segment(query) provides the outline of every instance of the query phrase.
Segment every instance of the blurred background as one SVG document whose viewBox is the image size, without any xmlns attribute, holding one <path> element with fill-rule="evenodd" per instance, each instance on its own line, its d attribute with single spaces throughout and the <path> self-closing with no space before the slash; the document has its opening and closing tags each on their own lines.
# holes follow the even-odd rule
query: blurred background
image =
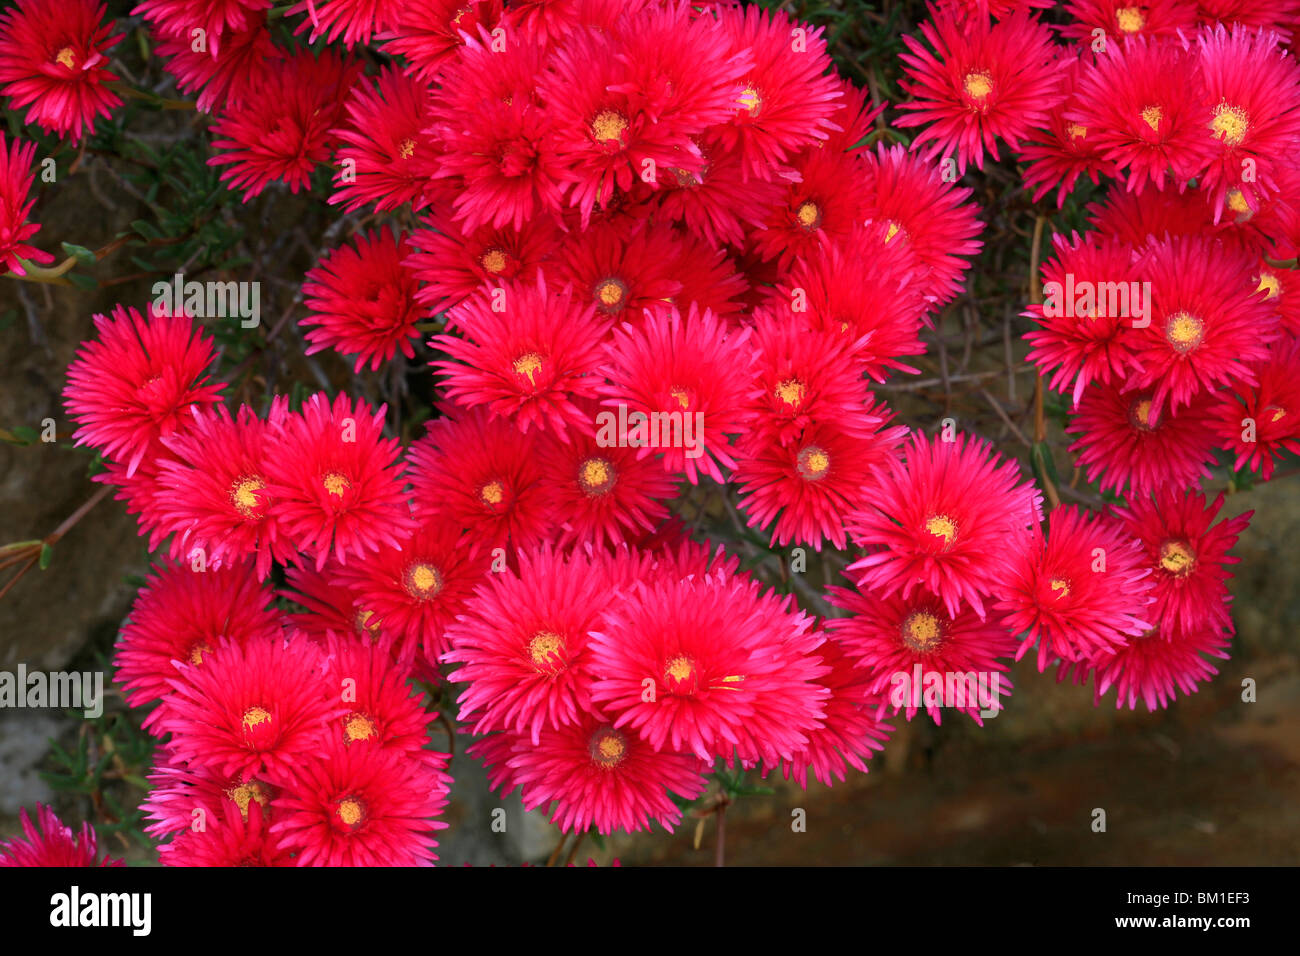
<svg viewBox="0 0 1300 956">
<path fill-rule="evenodd" d="M 1300 849 L 1300 679 L 1295 640 L 1300 609 L 1300 493 L 1297 462 L 1284 460 L 1270 483 L 1239 491 L 1228 466 L 1218 468 L 1206 490 L 1228 492 L 1223 518 L 1253 509 L 1256 515 L 1236 548 L 1233 653 L 1213 682 L 1157 714 L 1115 709 L 1113 695 L 1094 707 L 1092 687 L 1061 686 L 1026 660 L 1013 668 L 1015 690 L 1004 712 L 981 728 L 965 717 L 898 719 L 885 751 L 833 789 L 767 780 L 772 793 L 741 798 L 726 813 L 725 860 L 730 865 L 866 864 L 1118 865 L 1295 864 Z M 309 196 L 273 189 L 243 206 L 203 164 L 210 136 L 199 114 L 131 99 L 80 153 L 40 137 L 39 157 L 56 156 L 58 181 L 36 186 L 37 245 L 53 250 L 60 240 L 98 250 L 125 234 L 133 240 L 84 271 L 96 281 L 63 287 L 0 279 L 0 469 L 0 544 L 45 537 L 96 494 L 91 453 L 73 448 L 60 397 L 67 365 L 93 327 L 91 316 L 122 302 L 142 307 L 154 280 L 183 270 L 187 277 L 262 281 L 263 324 L 259 329 L 219 333 L 223 369 L 240 401 L 302 389 L 342 388 L 390 406 L 389 426 L 407 442 L 421 433 L 433 400 L 427 353 L 357 377 L 333 354 L 302 356 L 300 281 L 321 255 L 369 223 L 362 214 L 338 216 L 321 201 L 330 192 L 323 174 Z M 1063 209 L 1030 202 L 1012 160 L 967 175 L 987 229 L 965 293 L 944 311 L 910 382 L 896 377 L 878 390 L 905 423 L 932 432 L 948 416 L 1029 467 L 1034 374 L 1023 361 L 1032 238 L 1038 216 L 1048 216 L 1046 233 L 1084 228 L 1084 207 L 1104 192 L 1082 182 Z M 16 832 L 18 808 L 51 801 L 67 822 L 90 819 L 113 856 L 154 860 L 138 811 L 152 745 L 111 687 L 102 718 L 90 721 L 52 711 L 0 710 L 0 839 Z M 48 569 L 32 569 L 0 599 L 0 669 L 101 670 L 110 684 L 112 643 L 149 566 L 148 553 L 123 505 L 109 498 L 98 503 L 54 547 Z M 439 853 L 446 864 L 587 861 L 711 866 L 716 859 L 717 817 L 688 818 L 677 831 L 564 844 L 542 816 L 488 794 L 481 768 L 461 755 L 469 739 L 460 737 L 451 769 L 456 782 Z M 839 71 L 891 104 L 899 101 L 897 54 L 925 11 L 921 2 L 846 2 L 779 3 L 795 16 L 825 27 Z M 757 575 L 779 584 L 783 557 L 766 550 L 764 537 L 737 535 L 722 510 L 734 507 L 734 495 L 705 485 L 675 503 L 677 513 L 738 553 Z M 129 1 L 108 4 L 127 37 L 116 50 L 124 78 L 165 98 L 178 95 L 140 37 Z M 1066 499 L 1097 507 L 1103 501 L 1074 470 L 1062 431 L 1064 404 L 1047 396 L 1048 440 Z M 840 583 L 846 554 L 813 555 L 795 591 L 806 611 L 832 613 L 817 595 L 827 583 Z M 33 440 L 47 417 L 56 420 L 57 443 Z M 507 806 L 506 833 L 492 832 L 491 809 Z M 909 138 L 882 126 L 878 137 L 903 143 Z M 1106 811 L 1106 832 L 1092 829 L 1097 808 Z M 1242 700 L 1247 677 L 1256 684 L 1256 702 Z M 22 129 L 19 114 L 5 114 L 9 134 Z"/>
</svg>

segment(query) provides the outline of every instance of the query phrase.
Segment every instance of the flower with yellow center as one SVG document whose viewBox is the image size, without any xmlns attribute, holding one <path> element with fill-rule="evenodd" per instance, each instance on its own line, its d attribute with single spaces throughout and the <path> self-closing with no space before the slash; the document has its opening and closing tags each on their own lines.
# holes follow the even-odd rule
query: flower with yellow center
<svg viewBox="0 0 1300 956">
<path fill-rule="evenodd" d="M 407 138 L 400 143 L 399 148 L 399 153 L 401 158 L 405 159 L 409 158 L 413 155 L 415 148 L 415 143 L 413 139 Z"/>
<path fill-rule="evenodd" d="M 1061 598 L 1068 597 L 1071 592 L 1070 582 L 1066 579 L 1062 578 L 1053 578 L 1050 582 L 1050 587 L 1056 597 Z"/>
<path fill-rule="evenodd" d="M 1069 123 L 1067 127 L 1067 133 L 1072 140 L 1077 139 L 1086 139 L 1088 131 L 1087 127 L 1074 123 Z"/>
<path fill-rule="evenodd" d="M 1158 132 L 1160 124 L 1163 118 L 1163 109 L 1158 105 L 1149 105 L 1142 109 L 1140 115 L 1142 119 L 1150 128 L 1154 132 Z"/>
<path fill-rule="evenodd" d="M 76 58 L 74 50 L 70 47 L 64 47 L 58 51 L 54 60 L 68 69 L 75 69 Z"/>
<path fill-rule="evenodd" d="M 738 99 L 738 103 L 742 109 L 746 111 L 752 116 L 757 116 L 761 109 L 763 104 L 763 99 L 759 91 L 754 86 L 746 86 Z"/>
</svg>

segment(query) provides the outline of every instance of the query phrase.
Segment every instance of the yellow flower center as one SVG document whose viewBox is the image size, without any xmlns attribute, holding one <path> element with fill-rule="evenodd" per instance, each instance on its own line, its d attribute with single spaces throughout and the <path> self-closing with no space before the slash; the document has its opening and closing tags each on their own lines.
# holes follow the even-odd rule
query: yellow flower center
<svg viewBox="0 0 1300 956">
<path fill-rule="evenodd" d="M 342 474 L 336 472 L 332 472 L 325 475 L 322 479 L 322 484 L 328 493 L 334 496 L 342 498 L 344 494 L 351 486 L 350 481 Z"/>
<path fill-rule="evenodd" d="M 514 360 L 513 367 L 516 374 L 527 378 L 532 386 L 537 384 L 534 377 L 542 368 L 543 363 L 540 355 L 534 352 L 530 352 L 519 357 Z"/>
<path fill-rule="evenodd" d="M 622 114 L 615 110 L 607 109 L 599 112 L 591 122 L 590 129 L 593 136 L 597 141 L 602 143 L 617 142 L 628 128 L 628 121 Z"/>
<path fill-rule="evenodd" d="M 271 795 L 266 786 L 256 780 L 250 780 L 224 791 L 225 795 L 235 803 L 240 812 L 243 819 L 247 821 L 249 804 L 253 802 L 264 808 L 268 805 Z"/>
<path fill-rule="evenodd" d="M 753 116 L 757 116 L 763 104 L 763 99 L 759 91 L 754 86 L 746 86 L 738 100 L 739 105 Z"/>
<path fill-rule="evenodd" d="M 578 481 L 583 490 L 589 497 L 602 496 L 611 491 L 617 480 L 617 474 L 613 464 L 604 458 L 592 457 L 581 462 L 578 469 Z"/>
<path fill-rule="evenodd" d="M 413 155 L 415 147 L 415 141 L 407 137 L 399 146 L 399 153 L 401 158 L 405 159 L 409 158 Z"/>
<path fill-rule="evenodd" d="M 806 389 L 803 383 L 795 379 L 790 379 L 778 384 L 774 391 L 775 396 L 782 402 L 796 409 L 804 402 Z"/>
<path fill-rule="evenodd" d="M 365 807 L 363 802 L 359 797 L 350 796 L 340 800 L 336 808 L 337 816 L 344 825 L 350 828 L 355 828 L 363 822 L 365 815 Z"/>
<path fill-rule="evenodd" d="M 1164 570 L 1177 577 L 1185 577 L 1195 569 L 1196 563 L 1195 555 L 1190 543 L 1184 540 L 1168 540 L 1161 545 L 1159 563 Z"/>
<path fill-rule="evenodd" d="M 56 54 L 55 61 L 69 69 L 75 68 L 75 51 L 70 47 L 64 47 Z"/>
<path fill-rule="evenodd" d="M 1181 353 L 1189 352 L 1201 344 L 1204 334 L 1204 323 L 1200 318 L 1186 312 L 1178 312 L 1169 318 L 1166 325 L 1166 337 L 1175 350 Z"/>
<path fill-rule="evenodd" d="M 609 728 L 603 728 L 593 733 L 589 746 L 589 753 L 594 764 L 605 769 L 612 769 L 622 762 L 626 754 L 626 739 L 620 731 Z"/>
<path fill-rule="evenodd" d="M 595 295 L 600 306 L 608 311 L 621 307 L 626 296 L 627 286 L 621 280 L 611 277 L 597 284 L 595 291 Z"/>
<path fill-rule="evenodd" d="M 901 626 L 901 636 L 906 647 L 916 653 L 925 653 L 937 649 L 942 641 L 942 626 L 938 617 L 927 611 L 914 611 L 905 618 Z"/>
<path fill-rule="evenodd" d="M 200 665 L 205 654 L 211 653 L 212 649 L 206 642 L 201 639 L 192 644 L 188 654 L 188 658 L 191 664 Z"/>
<path fill-rule="evenodd" d="M 242 717 L 242 723 L 245 728 L 252 728 L 258 726 L 271 720 L 271 714 L 265 709 L 259 706 L 254 706 L 245 711 Z"/>
<path fill-rule="evenodd" d="M 435 596 L 442 588 L 442 576 L 438 569 L 431 565 L 423 563 L 415 563 L 408 567 L 404 575 L 404 586 L 407 593 L 416 598 L 422 600 Z"/>
<path fill-rule="evenodd" d="M 1074 123 L 1070 123 L 1067 127 L 1067 132 L 1071 139 L 1085 139 L 1087 135 L 1088 131 L 1087 127 Z"/>
<path fill-rule="evenodd" d="M 964 91 L 972 99 L 982 103 L 993 90 L 994 85 L 991 75 L 985 71 L 975 71 L 967 74 L 964 79 Z"/>
<path fill-rule="evenodd" d="M 258 517 L 256 511 L 259 505 L 259 501 L 256 492 L 265 488 L 265 483 L 257 476 L 246 476 L 238 479 L 232 486 L 230 492 L 230 500 L 237 511 L 245 517 Z"/>
<path fill-rule="evenodd" d="M 830 459 L 828 453 L 817 445 L 809 445 L 800 451 L 797 457 L 797 469 L 801 476 L 810 481 L 816 481 L 825 477 L 829 469 Z"/>
<path fill-rule="evenodd" d="M 377 728 L 374 722 L 368 715 L 358 712 L 354 712 L 345 717 L 344 728 L 345 740 L 349 743 L 370 739 L 377 734 Z"/>
<path fill-rule="evenodd" d="M 945 514 L 937 514 L 927 519 L 925 527 L 929 533 L 944 539 L 946 545 L 951 545 L 957 536 L 958 526 L 955 520 Z"/>
<path fill-rule="evenodd" d="M 1277 275 L 1266 270 L 1261 270 L 1257 291 L 1266 291 L 1266 299 L 1272 299 L 1280 296 L 1281 286 L 1280 279 Z"/>
<path fill-rule="evenodd" d="M 505 498 L 505 489 L 503 485 L 500 481 L 494 480 L 483 485 L 479 492 L 479 496 L 482 502 L 491 506 L 496 506 L 501 505 Z"/>
<path fill-rule="evenodd" d="M 1130 404 L 1130 422 L 1137 429 L 1143 431 L 1153 431 L 1160 425 L 1159 415 L 1155 412 L 1151 396 L 1139 396 Z"/>
<path fill-rule="evenodd" d="M 1249 120 L 1248 115 L 1244 109 L 1221 102 L 1215 109 L 1213 118 L 1210 125 L 1215 136 L 1220 139 L 1228 146 L 1237 146 L 1242 142 L 1249 128 Z"/>
<path fill-rule="evenodd" d="M 817 203 L 811 200 L 806 200 L 797 207 L 795 215 L 796 220 L 801 227 L 809 231 L 819 228 L 822 220 L 822 212 Z"/>
<path fill-rule="evenodd" d="M 480 263 L 486 272 L 493 274 L 497 274 L 502 272 L 506 267 L 508 263 L 507 254 L 502 250 L 498 248 L 493 248 L 484 252 L 480 258 Z"/>
<path fill-rule="evenodd" d="M 544 668 L 549 664 L 553 664 L 565 645 L 562 635 L 548 631 L 541 631 L 534 635 L 529 644 L 529 652 L 533 663 L 539 670 Z"/>
<path fill-rule="evenodd" d="M 1127 34 L 1134 34 L 1140 32 L 1146 24 L 1146 18 L 1142 11 L 1135 6 L 1122 8 L 1116 11 L 1117 24 L 1120 31 Z"/>
<path fill-rule="evenodd" d="M 1235 187 L 1228 191 L 1226 199 L 1228 208 L 1233 212 L 1239 215 L 1247 215 L 1253 213 L 1241 189 Z"/>
<path fill-rule="evenodd" d="M 1050 587 L 1053 592 L 1056 592 L 1059 597 L 1065 597 L 1069 595 L 1071 591 L 1070 584 L 1067 579 L 1059 578 L 1055 578 L 1050 581 Z"/>
<path fill-rule="evenodd" d="M 1163 109 L 1158 105 L 1150 105 L 1142 109 L 1141 114 L 1141 118 L 1150 127 L 1152 131 L 1158 131 L 1159 126 L 1163 118 Z"/>
</svg>

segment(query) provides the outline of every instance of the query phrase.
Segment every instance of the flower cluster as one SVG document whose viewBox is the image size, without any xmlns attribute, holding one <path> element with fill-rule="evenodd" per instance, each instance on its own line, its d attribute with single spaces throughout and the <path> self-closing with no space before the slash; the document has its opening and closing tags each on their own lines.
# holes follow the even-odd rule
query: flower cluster
<svg viewBox="0 0 1300 956">
<path fill-rule="evenodd" d="M 379 221 L 328 251 L 302 282 L 306 352 L 335 351 L 357 370 L 426 358 L 439 398 L 427 431 L 403 448 L 380 407 L 342 393 L 228 406 L 216 338 L 178 306 L 102 314 L 68 371 L 66 412 L 160 559 L 118 640 L 117 681 L 161 744 L 145 809 L 168 865 L 357 865 L 430 863 L 451 780 L 422 688 L 447 694 L 493 785 L 572 832 L 674 828 L 718 768 L 834 784 L 884 746 L 891 716 L 956 710 L 978 721 L 1004 707 L 1010 663 L 1022 657 L 1154 710 L 1209 678 L 1230 637 L 1228 554 L 1250 515 L 1224 520 L 1196 486 L 1220 449 L 1267 478 L 1281 452 L 1300 450 L 1298 285 L 1284 264 L 1300 244 L 1300 77 L 1277 24 L 1196 15 L 1196 4 L 1073 2 L 1058 39 L 1037 17 L 1044 2 L 939 3 L 903 57 L 908 97 L 897 125 L 922 128 L 908 150 L 876 104 L 834 72 L 822 30 L 752 5 L 655 0 L 298 3 L 284 14 L 313 50 L 268 27 L 267 3 L 146 0 L 138 5 L 177 84 L 209 115 L 214 168 L 246 203 L 271 188 L 327 189 L 330 203 Z M 1059 204 L 1082 177 L 1113 182 L 1087 233 L 1053 239 L 1028 358 L 1071 403 L 1078 466 L 1117 502 L 1102 513 L 1049 503 L 1014 461 L 951 422 L 909 430 L 873 390 L 926 351 L 921 335 L 962 291 L 983 225 L 960 175 L 998 157 L 998 139 L 1023 161 L 1037 201 L 1057 183 Z M 110 31 L 92 0 L 57 7 L 24 0 L 0 21 L 0 51 L 34 31 L 50 57 L 0 66 L 0 88 L 47 129 L 78 138 L 117 100 L 101 64 Z M 811 550 L 849 551 L 846 586 L 767 588 L 718 543 L 690 533 L 715 518 L 779 554 L 787 583 Z M 30 245 L 30 150 L 0 139 L 0 263 L 48 262 Z M 836 608 L 821 622 L 794 600 L 797 596 Z M 387 64 L 366 76 L 370 43 Z"/>
<path fill-rule="evenodd" d="M 1116 686 L 1119 704 L 1161 706 L 1215 673 L 1205 655 L 1222 657 L 1234 627 L 1227 613 L 1227 555 L 1251 514 L 1214 524 L 1224 499 L 1209 502 L 1197 487 L 1223 451 L 1234 467 L 1270 477 L 1280 455 L 1300 449 L 1295 289 L 1285 260 L 1294 260 L 1300 235 L 1300 185 L 1293 157 L 1300 142 L 1300 70 L 1288 45 L 1293 12 L 1284 4 L 1261 4 L 1251 17 L 1205 4 L 1073 2 L 1059 41 L 1022 6 L 995 17 L 949 6 L 923 32 L 934 52 L 909 39 L 910 114 L 903 125 L 928 124 L 917 139 L 933 157 L 954 150 L 959 168 L 996 156 L 1000 137 L 1022 162 L 1036 201 L 1055 188 L 1059 206 L 1083 176 L 1109 185 L 1105 198 L 1089 208 L 1091 229 L 1055 238 L 1041 271 L 1042 303 L 1030 306 L 1029 360 L 1070 402 L 1071 451 L 1089 480 L 1123 500 L 1091 525 L 1072 509 L 1051 515 L 1052 532 L 1032 545 L 1038 572 L 1017 571 L 1013 593 L 1000 604 L 1012 629 L 1037 640 L 1039 670 L 1056 659 L 1076 681 L 1095 675 L 1097 697 Z M 1086 572 L 1093 555 L 1106 570 L 1105 599 L 1085 618 L 1077 613 L 1100 579 Z M 1113 611 L 1145 590 L 1152 606 L 1129 602 L 1127 619 L 1114 619 Z"/>
</svg>

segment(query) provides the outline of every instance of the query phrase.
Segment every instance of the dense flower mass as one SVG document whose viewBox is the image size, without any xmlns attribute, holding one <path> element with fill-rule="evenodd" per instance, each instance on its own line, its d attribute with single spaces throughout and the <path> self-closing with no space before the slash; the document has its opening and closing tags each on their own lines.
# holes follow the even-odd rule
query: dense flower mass
<svg viewBox="0 0 1300 956">
<path fill-rule="evenodd" d="M 210 139 L 204 191 L 254 215 L 277 194 L 337 217 L 317 245 L 292 226 L 269 241 L 279 255 L 308 255 L 280 322 L 242 336 L 211 309 L 124 303 L 99 316 L 69 366 L 62 398 L 78 444 L 98 453 L 94 476 L 126 502 L 157 561 L 121 629 L 114 657 L 118 685 L 157 743 L 144 813 L 165 865 L 430 865 L 452 792 L 449 749 L 462 733 L 495 790 L 545 814 L 567 835 L 700 825 L 761 778 L 834 785 L 886 746 L 894 719 L 985 721 L 1006 706 L 1012 665 L 1023 656 L 1131 707 L 1165 708 L 1209 679 L 1231 646 L 1230 552 L 1248 524 L 1207 482 L 1242 490 L 1300 452 L 1300 173 L 1300 72 L 1288 47 L 1296 20 L 1232 2 L 1069 0 L 1050 23 L 1044 0 L 940 0 L 904 47 L 896 112 L 835 73 L 824 29 L 749 3 L 392 0 L 142 0 L 135 10 Z M 0 94 L 48 134 L 81 143 L 122 101 L 106 60 L 118 37 L 96 0 L 22 0 L 0 17 Z M 45 144 L 0 136 L 0 268 L 19 276 L 54 259 L 35 245 Z M 1006 363 L 953 375 L 954 349 L 971 354 L 988 291 L 967 280 L 990 221 L 1027 239 L 1013 254 L 1025 299 L 995 318 Z M 46 809 L 0 852 L 0 865 L 94 864 L 94 831 L 76 836 Z M 974 402 L 992 405 L 1025 461 L 1000 452 L 952 389 L 964 381 Z M 980 211 L 983 177 L 1018 175 L 1025 193 L 1012 208 Z M 256 374 L 264 357 L 289 349 L 317 384 Z M 1075 476 L 1059 478 L 1048 435 L 1066 436 Z M 1001 406 L 984 386 L 1005 375 L 1013 402 Z M 942 412 L 917 413 L 941 385 Z"/>
</svg>

